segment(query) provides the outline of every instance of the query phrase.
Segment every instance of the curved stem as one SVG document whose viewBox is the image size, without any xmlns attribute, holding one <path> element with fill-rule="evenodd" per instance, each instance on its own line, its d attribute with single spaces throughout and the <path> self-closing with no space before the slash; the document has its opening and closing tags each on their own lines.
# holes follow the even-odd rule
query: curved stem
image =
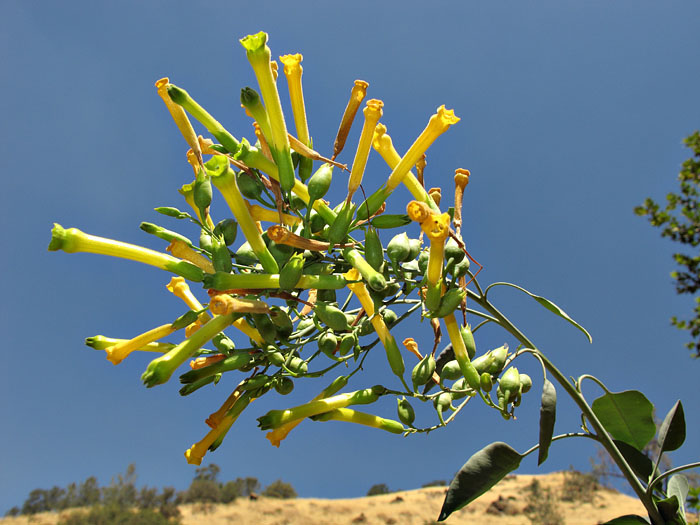
<svg viewBox="0 0 700 525">
<path fill-rule="evenodd" d="M 681 471 L 700 467 L 700 461 L 692 463 L 673 468 L 665 472 L 654 478 L 647 488 L 647 493 L 651 495 L 653 488 L 658 482 L 667 477 L 671 475 Z"/>
<path fill-rule="evenodd" d="M 605 385 L 598 379 L 594 376 L 587 374 L 583 374 L 578 378 L 577 382 L 579 390 L 582 394 L 581 384 L 584 379 L 588 379 L 593 381 L 603 390 L 604 390 L 607 395 L 611 393 Z"/>
<path fill-rule="evenodd" d="M 599 441 L 609 454 L 620 469 L 637 496 L 644 506 L 654 524 L 663 524 L 664 520 L 644 487 L 636 476 L 627 462 L 613 442 L 611 437 L 597 417 L 582 395 L 544 354 L 538 352 L 543 364 L 550 373 L 565 390 L 590 422 L 598 437 Z M 497 319 L 500 325 L 526 346 L 533 349 L 537 347 L 495 307 L 485 298 L 468 289 L 467 290 L 468 296 Z"/>
<path fill-rule="evenodd" d="M 571 432 L 573 433 L 568 433 L 559 435 L 553 437 L 551 441 L 553 442 L 560 439 L 571 437 L 582 437 L 591 439 L 595 441 L 600 441 L 597 436 L 592 434 Z M 524 457 L 535 451 L 540 448 L 538 443 L 522 454 L 520 456 Z"/>
</svg>

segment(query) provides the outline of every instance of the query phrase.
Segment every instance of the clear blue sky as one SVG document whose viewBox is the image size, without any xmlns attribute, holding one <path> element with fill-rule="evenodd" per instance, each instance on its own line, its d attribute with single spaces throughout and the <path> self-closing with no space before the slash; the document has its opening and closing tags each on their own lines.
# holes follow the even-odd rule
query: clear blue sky
<svg viewBox="0 0 700 525">
<path fill-rule="evenodd" d="M 185 488 L 194 474 L 182 453 L 208 430 L 203 422 L 233 388 L 234 378 L 183 399 L 177 381 L 147 391 L 138 379 L 150 357 L 137 354 L 116 367 L 82 343 L 87 335 L 130 337 L 173 319 L 183 309 L 163 287 L 169 278 L 160 271 L 134 263 L 91 255 L 46 252 L 52 223 L 159 249 L 164 246 L 137 229 L 143 219 L 174 227 L 151 210 L 156 205 L 182 205 L 176 188 L 192 179 L 183 142 L 152 85 L 163 75 L 189 91 L 237 136 L 252 137 L 250 123 L 239 108 L 239 88 L 256 83 L 238 38 L 260 30 L 268 31 L 273 55 L 302 52 L 308 116 L 317 149 L 328 154 L 354 78 L 370 82 L 369 96 L 384 100 L 384 121 L 399 151 L 405 151 L 438 105 L 445 104 L 463 118 L 428 151 L 427 183 L 451 195 L 453 169 L 463 166 L 473 172 L 465 201 L 465 237 L 470 251 L 484 266 L 480 282 L 512 281 L 555 301 L 592 333 L 594 343 L 514 290 L 494 293 L 494 300 L 568 376 L 592 372 L 616 391 L 639 388 L 665 413 L 679 397 L 685 402 L 688 431 L 687 447 L 672 456 L 676 464 L 700 457 L 699 365 L 683 346 L 687 336 L 670 327 L 668 317 L 688 314 L 693 300 L 675 296 L 671 280 L 673 246 L 632 212 L 647 195 L 658 199 L 674 189 L 680 164 L 689 154 L 680 141 L 700 126 L 698 91 L 700 84 L 700 6 L 695 2 L 434 2 L 271 3 L 192 2 L 49 2 L 5 0 L 0 19 L 0 167 L 3 178 L 0 212 L 4 229 L 0 322 L 4 339 L 0 391 L 3 425 L 0 434 L 0 512 L 21 503 L 32 488 L 64 485 L 96 474 L 102 484 L 134 462 L 142 484 Z M 276 450 L 254 424 L 260 414 L 310 399 L 324 385 L 300 383 L 288 399 L 269 395 L 247 409 L 218 451 L 206 458 L 221 466 L 223 480 L 251 474 L 266 484 L 278 478 L 291 482 L 301 496 L 347 497 L 364 495 L 373 483 L 387 483 L 391 489 L 412 489 L 434 479 L 448 479 L 472 453 L 493 440 L 505 440 L 521 452 L 536 442 L 540 380 L 533 362 L 518 363 L 536 379 L 534 392 L 525 398 L 517 421 L 506 421 L 475 403 L 447 428 L 428 436 L 400 437 L 340 423 L 304 423 Z M 528 457 L 521 473 L 587 467 L 596 449 L 587 442 L 555 443 L 542 470 Z M 377 350 L 352 386 L 362 388 L 389 376 L 384 356 Z M 561 395 L 557 432 L 578 429 L 578 412 Z M 365 188 L 373 191 L 389 172 L 375 153 L 370 160 Z M 483 330 L 476 339 L 480 351 L 514 341 L 495 329 Z M 411 335 L 427 347 L 430 328 L 412 322 L 397 332 L 397 340 Z M 338 174 L 330 197 L 335 203 L 344 192 L 345 179 Z M 394 211 L 403 208 L 408 194 L 402 191 L 389 204 Z M 384 416 L 394 417 L 393 400 L 377 407 Z M 357 125 L 342 160 L 350 163 Z M 600 394 L 592 384 L 586 391 L 592 400 Z"/>
</svg>

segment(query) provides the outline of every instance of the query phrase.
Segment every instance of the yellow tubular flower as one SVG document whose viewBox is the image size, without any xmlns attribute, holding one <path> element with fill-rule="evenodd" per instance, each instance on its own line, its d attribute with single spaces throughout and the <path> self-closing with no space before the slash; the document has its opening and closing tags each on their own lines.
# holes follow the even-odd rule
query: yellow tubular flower
<svg viewBox="0 0 700 525">
<path fill-rule="evenodd" d="M 382 115 L 383 101 L 376 99 L 369 99 L 363 112 L 365 118 L 360 138 L 353 162 L 348 185 L 348 191 L 347 202 L 351 200 L 352 196 L 359 187 L 361 183 L 370 151 L 375 128 Z"/>
<path fill-rule="evenodd" d="M 187 143 L 197 156 L 201 164 L 202 152 L 196 135 L 184 109 L 180 106 L 174 103 L 170 98 L 167 92 L 167 88 L 170 80 L 166 77 L 158 80 L 155 84 L 159 95 L 163 100 L 177 126 Z"/>
<path fill-rule="evenodd" d="M 368 291 L 358 271 L 354 267 L 343 276 L 349 281 L 359 281 L 354 283 L 348 283 L 347 286 L 357 297 L 367 316 L 375 329 L 377 334 L 385 347 L 391 341 L 395 341 L 388 328 L 379 314 L 375 315 L 375 311 L 374 304 Z"/>
<path fill-rule="evenodd" d="M 280 216 L 278 212 L 253 204 L 252 206 L 248 201 L 244 201 L 250 214 L 255 221 L 278 222 Z M 287 214 L 281 214 L 285 225 L 290 226 L 298 225 L 302 221 L 299 217 Z"/>
<path fill-rule="evenodd" d="M 202 305 L 199 301 L 193 294 L 187 283 L 183 277 L 172 277 L 170 281 L 166 286 L 167 290 L 177 297 L 184 301 L 187 306 L 192 310 L 199 311 L 203 309 Z"/>
<path fill-rule="evenodd" d="M 231 324 L 245 334 L 259 345 L 263 345 L 265 341 L 257 329 L 254 327 L 243 318 L 239 318 Z"/>
<path fill-rule="evenodd" d="M 241 382 L 228 397 L 217 411 L 211 414 L 205 421 L 206 424 L 212 428 L 216 428 L 222 421 L 227 412 L 230 410 L 241 395 L 243 391 L 241 388 L 243 382 Z"/>
<path fill-rule="evenodd" d="M 303 69 L 301 65 L 303 58 L 301 54 L 279 56 L 284 68 L 284 73 L 287 79 L 288 86 L 297 136 L 301 142 L 310 147 L 311 146 L 307 120 L 302 85 L 302 77 Z"/>
<path fill-rule="evenodd" d="M 434 202 L 438 207 L 441 201 L 441 188 L 437 187 L 433 187 L 435 188 L 430 188 L 428 192 L 430 197 Z"/>
<path fill-rule="evenodd" d="M 434 141 L 452 125 L 458 122 L 460 118 L 456 117 L 453 110 L 446 110 L 444 105 L 438 108 L 436 113 L 430 119 L 428 124 L 401 159 L 392 172 L 386 184 L 388 190 L 393 191 L 402 181 L 412 166 L 416 164 L 425 152 Z"/>
<path fill-rule="evenodd" d="M 386 133 L 387 127 L 381 123 L 376 126 L 372 144 L 374 149 L 380 154 L 389 167 L 393 170 L 399 163 L 401 158 L 393 145 L 391 137 Z M 425 189 L 413 173 L 409 170 L 402 181 L 414 198 L 421 202 L 424 202 L 430 205 L 434 211 L 439 212 L 439 208 L 435 206 Z"/>
<path fill-rule="evenodd" d="M 105 349 L 107 359 L 115 365 L 119 364 L 123 360 L 132 352 L 148 344 L 156 341 L 171 334 L 176 331 L 171 324 L 166 324 L 148 331 L 134 338 L 117 344 Z"/>
<path fill-rule="evenodd" d="M 207 451 L 216 441 L 224 436 L 229 430 L 240 414 L 253 399 L 246 393 L 237 396 L 232 405 L 222 418 L 218 424 L 209 431 L 205 437 L 185 452 L 186 461 L 190 464 L 200 465 L 203 458 Z"/>
<path fill-rule="evenodd" d="M 172 253 L 173 256 L 190 262 L 203 270 L 207 273 L 212 274 L 216 272 L 211 261 L 188 246 L 182 241 L 174 239 L 165 250 Z"/>
<path fill-rule="evenodd" d="M 445 213 L 440 215 L 434 213 L 427 219 L 421 223 L 421 227 L 431 242 L 430 246 L 427 276 L 430 284 L 434 285 L 441 279 L 443 266 L 445 241 L 449 234 L 449 229 L 450 219 L 449 214 Z"/>
<path fill-rule="evenodd" d="M 129 341 L 128 339 L 112 338 L 99 335 L 95 336 L 89 337 L 85 340 L 86 345 L 96 350 L 105 350 L 110 347 L 120 343 L 125 343 Z M 172 349 L 175 345 L 171 343 L 152 342 L 135 349 L 135 351 L 140 351 L 161 353 L 165 353 Z"/>
<path fill-rule="evenodd" d="M 242 299 L 235 298 L 227 294 L 218 294 L 211 298 L 210 303 L 210 310 L 217 315 L 226 315 L 232 313 L 269 313 L 269 307 L 263 302 L 258 300 Z"/>
<path fill-rule="evenodd" d="M 454 222 L 457 235 L 460 234 L 462 222 L 462 204 L 464 191 L 469 181 L 470 174 L 469 170 L 459 168 L 455 170 L 455 174 L 454 179 L 455 183 Z"/>
<path fill-rule="evenodd" d="M 194 370 L 206 367 L 225 359 L 227 357 L 223 354 L 217 354 L 204 357 L 197 358 L 190 361 L 190 368 Z"/>
<path fill-rule="evenodd" d="M 260 144 L 260 148 L 263 153 L 269 160 L 273 161 L 273 158 L 267 142 L 260 126 L 257 122 L 254 122 L 254 133 Z"/>
<path fill-rule="evenodd" d="M 355 80 L 351 93 L 349 101 L 344 111 L 334 144 L 333 154 L 333 158 L 337 157 L 344 147 L 348 135 L 354 119 L 362 101 L 365 97 L 369 85 L 366 81 L 360 80 Z"/>
</svg>

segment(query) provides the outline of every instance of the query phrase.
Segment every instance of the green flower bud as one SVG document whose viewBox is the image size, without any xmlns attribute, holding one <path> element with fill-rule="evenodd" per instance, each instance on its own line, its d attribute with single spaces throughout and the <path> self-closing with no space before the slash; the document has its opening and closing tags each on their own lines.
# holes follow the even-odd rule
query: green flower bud
<svg viewBox="0 0 700 525">
<path fill-rule="evenodd" d="M 409 241 L 409 245 L 410 249 L 409 254 L 406 260 L 411 261 L 415 259 L 420 253 L 422 248 L 420 240 L 411 238 Z"/>
<path fill-rule="evenodd" d="M 146 222 L 142 222 L 139 227 L 142 230 L 157 237 L 170 242 L 174 240 L 178 240 L 183 242 L 192 248 L 192 242 L 187 238 L 180 234 L 161 227 L 151 223 Z"/>
<path fill-rule="evenodd" d="M 264 374 L 260 374 L 248 379 L 242 383 L 241 388 L 242 390 L 247 391 L 254 390 L 265 386 L 269 381 L 270 377 Z"/>
<path fill-rule="evenodd" d="M 295 287 L 302 275 L 304 264 L 304 257 L 303 253 L 297 253 L 291 257 L 287 263 L 283 266 L 280 272 L 280 278 L 279 280 L 280 288 L 284 290 L 291 290 Z"/>
<path fill-rule="evenodd" d="M 457 360 L 451 360 L 444 365 L 440 374 L 441 379 L 446 380 L 455 380 L 463 377 L 459 364 Z"/>
<path fill-rule="evenodd" d="M 367 229 L 365 236 L 365 258 L 367 261 L 375 270 L 380 271 L 384 260 L 384 254 L 380 239 L 376 229 L 370 226 Z"/>
<path fill-rule="evenodd" d="M 287 365 L 287 368 L 291 371 L 296 374 L 301 375 L 305 374 L 308 370 L 308 365 L 305 361 L 298 357 L 293 357 Z"/>
<path fill-rule="evenodd" d="M 232 262 L 229 250 L 225 243 L 216 238 L 212 239 L 212 262 L 215 270 L 223 272 L 230 273 L 232 269 Z"/>
<path fill-rule="evenodd" d="M 415 420 L 415 413 L 413 408 L 409 402 L 404 396 L 400 399 L 397 398 L 397 411 L 399 420 L 404 424 L 412 428 Z"/>
<path fill-rule="evenodd" d="M 462 303 L 462 302 L 466 296 L 466 290 L 459 288 L 452 288 L 445 293 L 440 300 L 439 306 L 432 316 L 438 318 L 442 318 L 452 314 Z"/>
<path fill-rule="evenodd" d="M 470 262 L 469 258 L 466 258 L 459 263 L 455 265 L 453 272 L 453 276 L 456 278 L 460 278 L 466 275 L 468 271 L 470 266 Z"/>
<path fill-rule="evenodd" d="M 277 337 L 277 332 L 274 325 L 270 319 L 267 314 L 257 314 L 255 313 L 251 315 L 253 319 L 256 328 L 264 340 L 268 343 L 274 343 Z"/>
<path fill-rule="evenodd" d="M 206 230 L 201 230 L 199 238 L 199 247 L 203 250 L 211 254 L 213 250 L 213 243 L 212 236 L 207 233 Z"/>
<path fill-rule="evenodd" d="M 418 267 L 421 274 L 425 274 L 427 270 L 429 258 L 429 250 L 424 250 L 420 252 L 418 259 Z"/>
<path fill-rule="evenodd" d="M 256 176 L 254 177 L 243 171 L 239 171 L 235 176 L 240 193 L 248 199 L 259 200 L 264 187 L 260 179 Z"/>
<path fill-rule="evenodd" d="M 520 391 L 520 375 L 517 368 L 513 367 L 509 367 L 502 375 L 499 382 L 499 389 L 504 395 L 506 402 L 510 402 Z"/>
<path fill-rule="evenodd" d="M 235 254 L 235 258 L 239 264 L 249 265 L 253 265 L 258 262 L 257 258 L 249 243 L 245 242 L 244 244 L 239 247 Z"/>
<path fill-rule="evenodd" d="M 287 339 L 292 333 L 294 331 L 292 322 L 287 312 L 277 306 L 272 306 L 270 309 L 270 318 L 276 329 L 278 338 L 281 339 Z"/>
<path fill-rule="evenodd" d="M 383 229 L 388 229 L 399 228 L 407 225 L 412 222 L 408 215 L 402 215 L 382 214 L 372 219 L 372 224 L 374 228 Z"/>
<path fill-rule="evenodd" d="M 492 361 L 487 371 L 493 375 L 499 374 L 503 368 L 508 354 L 508 345 L 504 344 L 503 346 L 497 348 L 490 351 L 492 357 Z"/>
<path fill-rule="evenodd" d="M 338 349 L 340 356 L 345 356 L 354 348 L 358 341 L 357 336 L 354 332 L 350 332 L 342 335 L 340 339 Z"/>
<path fill-rule="evenodd" d="M 210 176 L 209 177 L 202 168 L 197 175 L 194 185 L 194 202 L 200 211 L 200 215 L 204 218 L 207 214 L 207 210 L 211 203 L 213 194 Z"/>
<path fill-rule="evenodd" d="M 172 217 L 177 219 L 181 219 L 190 218 L 189 214 L 182 212 L 178 209 L 173 207 L 158 207 L 154 209 L 155 211 L 166 216 Z"/>
<path fill-rule="evenodd" d="M 272 365 L 280 367 L 284 364 L 285 360 L 284 355 L 278 351 L 274 351 L 266 354 L 268 360 Z M 273 348 L 275 347 L 270 347 Z"/>
</svg>

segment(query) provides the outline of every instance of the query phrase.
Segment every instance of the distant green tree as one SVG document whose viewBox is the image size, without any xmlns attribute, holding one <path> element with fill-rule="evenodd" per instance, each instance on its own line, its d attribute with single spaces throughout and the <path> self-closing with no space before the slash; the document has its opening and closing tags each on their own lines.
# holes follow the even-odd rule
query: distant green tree
<svg viewBox="0 0 700 525">
<path fill-rule="evenodd" d="M 97 505 L 90 508 L 87 512 L 79 510 L 73 512 L 60 518 L 57 525 L 173 525 L 181 523 L 179 516 L 169 518 L 156 511 L 149 509 L 142 509 L 134 510 L 112 505 L 112 506 Z"/>
<path fill-rule="evenodd" d="M 96 477 L 91 476 L 80 484 L 78 491 L 78 506 L 91 506 L 100 502 L 101 498 L 101 491 Z"/>
<path fill-rule="evenodd" d="M 124 475 L 120 474 L 112 478 L 110 485 L 102 489 L 102 501 L 107 506 L 116 506 L 125 508 L 135 506 L 137 502 L 137 490 L 135 486 L 136 477 L 136 469 L 134 464 L 129 464 Z"/>
<path fill-rule="evenodd" d="M 387 494 L 391 492 L 389 488 L 386 484 L 382 483 L 380 484 L 376 484 L 370 487 L 370 488 L 367 493 L 367 496 L 372 496 L 376 495 Z"/>
<path fill-rule="evenodd" d="M 217 481 L 219 474 L 221 470 L 219 466 L 213 463 L 212 463 L 204 467 L 200 467 L 195 470 L 195 475 L 194 480 L 198 480 Z"/>
<path fill-rule="evenodd" d="M 6 512 L 5 516 L 12 517 L 17 516 L 21 513 L 21 509 L 19 507 L 15 506 L 14 506 Z"/>
<path fill-rule="evenodd" d="M 297 494 L 295 490 L 291 484 L 284 482 L 280 479 L 273 482 L 265 488 L 262 494 L 267 497 L 283 499 L 289 499 L 296 498 Z"/>
<path fill-rule="evenodd" d="M 669 193 L 666 197 L 666 206 L 662 210 L 660 205 L 650 198 L 646 199 L 643 205 L 635 208 L 635 214 L 647 217 L 652 226 L 662 228 L 661 235 L 690 248 L 690 253 L 675 253 L 674 258 L 680 269 L 671 273 L 678 294 L 695 294 L 700 288 L 700 255 L 697 248 L 700 243 L 700 134 L 697 130 L 683 141 L 693 152 L 693 156 L 684 162 L 678 177 L 680 184 L 680 193 Z M 686 344 L 696 358 L 700 357 L 700 297 L 696 297 L 692 319 L 680 320 L 674 315 L 671 319 L 671 324 L 679 329 L 689 331 L 693 340 Z"/>
</svg>

